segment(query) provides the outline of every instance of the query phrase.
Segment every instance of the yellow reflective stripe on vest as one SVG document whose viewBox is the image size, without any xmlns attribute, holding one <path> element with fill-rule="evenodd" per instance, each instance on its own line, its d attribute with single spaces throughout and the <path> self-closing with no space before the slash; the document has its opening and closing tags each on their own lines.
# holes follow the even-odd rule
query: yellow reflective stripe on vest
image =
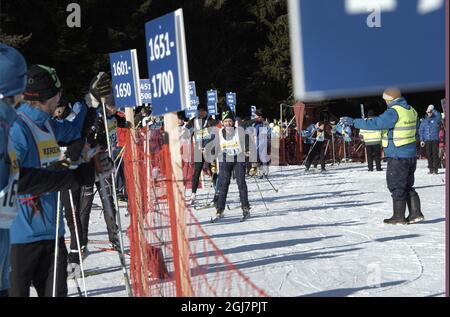
<svg viewBox="0 0 450 317">
<path fill-rule="evenodd" d="M 393 106 L 392 108 L 397 112 L 399 119 L 396 124 L 393 130 L 393 134 L 392 139 L 396 147 L 400 147 L 406 145 L 416 142 L 417 116 L 417 112 L 412 107 L 408 110 L 400 106 Z M 389 141 L 387 133 L 383 137 L 383 147 L 388 147 L 388 143 Z"/>
<path fill-rule="evenodd" d="M 380 130 L 360 130 L 360 135 L 364 136 L 363 137 L 363 141 L 367 144 L 376 143 L 381 143 L 382 139 L 382 131 Z"/>
</svg>

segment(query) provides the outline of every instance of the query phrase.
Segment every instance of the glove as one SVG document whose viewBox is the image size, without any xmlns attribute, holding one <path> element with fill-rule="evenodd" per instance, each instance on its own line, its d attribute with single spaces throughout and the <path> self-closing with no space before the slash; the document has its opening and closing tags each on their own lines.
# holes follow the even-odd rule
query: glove
<svg viewBox="0 0 450 317">
<path fill-rule="evenodd" d="M 257 175 L 257 167 L 253 166 L 249 171 L 249 176 L 253 177 Z"/>
<path fill-rule="evenodd" d="M 422 148 L 425 147 L 425 142 L 422 141 L 420 144 Z"/>
<path fill-rule="evenodd" d="M 354 119 L 353 119 L 349 117 L 342 117 L 340 120 L 340 122 L 341 124 L 346 126 L 350 126 L 350 127 L 354 125 Z"/>
<path fill-rule="evenodd" d="M 93 78 L 90 84 L 89 90 L 90 94 L 94 97 L 97 102 L 101 102 L 102 98 L 106 98 L 112 94 L 112 85 L 110 77 L 105 73 L 104 72 L 100 72 L 97 76 Z"/>
<path fill-rule="evenodd" d="M 73 172 L 74 176 L 76 180 L 79 184 L 81 186 L 90 186 L 94 184 L 95 182 L 95 167 L 93 161 L 90 161 L 92 162 L 82 164 L 75 170 Z"/>
<path fill-rule="evenodd" d="M 210 166 L 210 170 L 212 174 L 217 174 L 217 166 L 215 161 L 213 162 L 212 162 Z"/>
</svg>

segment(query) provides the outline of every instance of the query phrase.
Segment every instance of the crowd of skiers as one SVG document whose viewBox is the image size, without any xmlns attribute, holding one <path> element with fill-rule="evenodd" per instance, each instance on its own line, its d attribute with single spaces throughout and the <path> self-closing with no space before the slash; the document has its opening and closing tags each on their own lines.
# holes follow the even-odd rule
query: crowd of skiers
<svg viewBox="0 0 450 317">
<path fill-rule="evenodd" d="M 104 215 L 110 242 L 114 248 L 119 249 L 118 229 L 115 217 L 115 204 L 110 186 L 114 173 L 113 160 L 121 149 L 115 148 L 117 142 L 116 128 L 125 125 L 125 120 L 117 114 L 112 95 L 111 81 L 105 73 L 99 73 L 91 82 L 85 100 L 72 103 L 65 97 L 62 84 L 55 69 L 42 65 L 28 66 L 23 56 L 14 48 L 0 43 L 0 239 L 0 296 L 29 297 L 31 285 L 36 289 L 38 296 L 67 296 L 67 276 L 77 271 L 80 260 L 87 250 L 89 217 L 93 198 L 93 185 L 97 185 L 105 210 Z M 63 209 L 71 235 L 70 251 L 67 252 L 64 237 L 65 229 L 62 214 Z M 101 181 L 103 188 L 98 188 Z"/>
<path fill-rule="evenodd" d="M 100 195 L 106 225 L 111 246 L 120 253 L 123 248 L 119 232 L 113 177 L 118 176 L 118 183 L 125 184 L 120 167 L 115 169 L 114 162 L 122 153 L 118 138 L 118 128 L 127 128 L 127 121 L 114 105 L 111 80 L 107 74 L 101 72 L 93 78 L 82 101 L 70 102 L 55 69 L 42 65 L 27 66 L 25 59 L 16 49 L 0 44 L 0 280 L 0 296 L 29 296 L 32 284 L 40 296 L 67 296 L 67 277 L 79 275 L 80 262 L 87 254 L 90 212 L 92 208 L 95 187 Z M 389 88 L 382 94 L 388 109 L 378 117 L 371 109 L 366 119 L 336 118 L 317 122 L 298 132 L 308 147 L 304 163 L 306 171 L 319 164 L 322 172 L 326 170 L 325 141 L 338 135 L 347 144 L 351 139 L 354 129 L 358 129 L 365 146 L 369 171 L 382 171 L 382 152 L 387 163 L 387 185 L 391 193 L 393 204 L 393 216 L 383 221 L 387 224 L 413 224 L 424 220 L 419 197 L 414 188 L 418 143 L 426 151 L 430 174 L 437 174 L 445 159 L 443 117 L 431 104 L 422 120 L 397 88 Z M 191 203 L 195 207 L 200 177 L 206 165 L 211 174 L 215 193 L 212 204 L 216 209 L 215 221 L 223 218 L 230 184 L 234 177 L 238 185 L 243 222 L 251 215 L 246 177 L 269 179 L 269 166 L 273 161 L 272 139 L 279 139 L 290 127 L 273 122 L 269 124 L 262 111 L 257 111 L 254 120 L 242 121 L 229 107 L 224 107 L 216 118 L 209 115 L 207 107 L 200 103 L 196 116 L 188 120 L 179 112 L 180 145 L 194 148 Z M 143 108 L 136 120 L 140 126 L 153 126 L 159 128 L 164 123 L 151 119 L 149 109 Z M 65 246 L 63 211 L 71 237 L 69 253 Z M 123 184 L 119 190 L 126 200 L 126 190 Z"/>
</svg>

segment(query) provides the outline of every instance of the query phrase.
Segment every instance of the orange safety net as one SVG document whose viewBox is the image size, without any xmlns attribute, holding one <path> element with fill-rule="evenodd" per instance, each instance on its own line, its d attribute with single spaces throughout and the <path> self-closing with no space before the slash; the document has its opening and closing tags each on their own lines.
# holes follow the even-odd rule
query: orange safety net
<svg viewBox="0 0 450 317">
<path fill-rule="evenodd" d="M 169 146 L 163 142 L 163 131 L 156 129 L 145 129 L 137 131 L 128 130 L 127 143 L 124 152 L 124 163 L 130 221 L 128 232 L 130 243 L 130 275 L 134 296 L 141 297 L 165 297 L 184 296 L 207 297 L 250 297 L 267 295 L 229 261 L 204 230 L 192 211 L 185 204 L 182 187 L 184 181 L 176 182 L 172 168 Z M 184 212 L 183 218 L 176 210 Z"/>
</svg>

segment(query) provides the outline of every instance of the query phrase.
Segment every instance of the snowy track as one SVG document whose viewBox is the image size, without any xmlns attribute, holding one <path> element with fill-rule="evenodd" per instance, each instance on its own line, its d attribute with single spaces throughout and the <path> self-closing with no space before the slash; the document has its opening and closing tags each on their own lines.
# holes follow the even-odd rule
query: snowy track
<svg viewBox="0 0 450 317">
<path fill-rule="evenodd" d="M 443 175 L 427 175 L 426 162 L 420 160 L 416 177 L 416 187 L 421 199 L 426 222 L 409 226 L 389 226 L 383 224 L 383 219 L 391 217 L 391 197 L 386 187 L 385 172 L 367 172 L 365 164 L 351 163 L 329 168 L 328 173 L 304 174 L 303 167 L 272 167 L 270 179 L 280 192 L 275 192 L 266 180 L 258 180 L 270 212 L 266 211 L 254 181 L 248 178 L 249 197 L 252 208 L 252 217 L 243 223 L 239 222 L 241 215 L 236 184 L 232 181 L 229 194 L 230 210 L 225 210 L 225 218 L 213 225 L 210 220 L 213 209 L 193 211 L 204 228 L 225 255 L 257 285 L 272 296 L 442 296 L 444 292 L 445 246 L 445 216 Z M 86 280 L 89 296 L 126 296 L 117 253 L 101 251 L 107 241 L 105 224 L 98 207 L 92 211 L 91 237 L 90 254 L 85 263 L 89 275 Z M 70 281 L 68 293 L 72 296 L 77 296 L 75 285 Z M 198 196 L 200 201 L 206 199 L 207 189 L 203 189 Z M 124 229 L 129 219 L 123 217 Z M 127 249 L 128 241 L 124 235 Z"/>
</svg>

